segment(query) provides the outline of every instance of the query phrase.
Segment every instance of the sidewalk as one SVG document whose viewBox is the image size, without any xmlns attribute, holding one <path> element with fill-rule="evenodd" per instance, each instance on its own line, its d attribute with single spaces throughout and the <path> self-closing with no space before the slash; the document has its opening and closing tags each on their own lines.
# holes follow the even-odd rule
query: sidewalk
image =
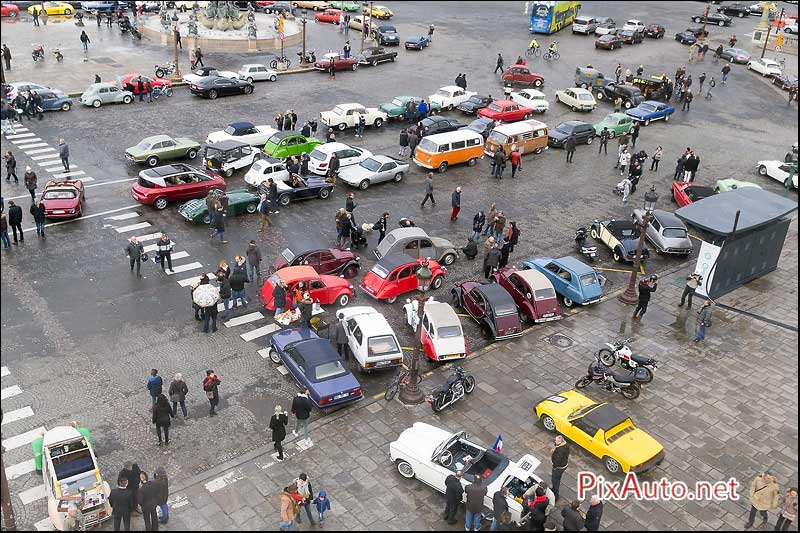
<svg viewBox="0 0 800 533">
<path fill-rule="evenodd" d="M 689 483 L 738 478 L 743 499 L 737 502 L 607 502 L 601 526 L 608 530 L 685 529 L 742 529 L 748 508 L 747 495 L 750 479 L 763 468 L 776 473 L 782 489 L 797 484 L 797 410 L 795 402 L 797 387 L 797 219 L 792 223 L 779 270 L 720 299 L 720 303 L 794 326 L 795 330 L 718 308 L 706 343 L 692 344 L 695 313 L 676 307 L 689 268 L 665 275 L 641 324 L 631 324 L 632 308 L 621 305 L 615 297 L 560 321 L 537 327 L 520 339 L 491 346 L 484 354 L 472 354 L 464 366 L 477 377 L 477 390 L 470 397 L 436 416 L 427 404 L 411 407 L 377 398 L 315 420 L 311 428 L 312 445 L 293 439 L 285 442 L 287 460 L 277 463 L 271 444 L 225 465 L 188 480 L 175 480 L 171 486 L 172 517 L 168 529 L 200 530 L 275 529 L 279 518 L 278 492 L 302 472 L 307 472 L 315 490 L 327 490 L 333 508 L 326 516 L 326 529 L 343 530 L 461 530 L 462 523 L 449 527 L 441 518 L 445 498 L 419 481 L 402 479 L 388 459 L 388 444 L 417 420 L 456 431 L 465 430 L 488 447 L 502 433 L 506 454 L 513 460 L 528 452 L 543 460 L 537 475 L 550 480 L 549 449 L 553 438 L 532 417 L 533 404 L 547 395 L 569 389 L 586 368 L 591 354 L 606 340 L 632 335 L 634 350 L 662 360 L 653 383 L 632 403 L 592 386 L 584 392 L 595 400 L 613 402 L 666 447 L 666 458 L 657 470 L 643 476 L 650 481 L 664 477 Z M 560 508 L 575 496 L 576 473 L 581 470 L 603 471 L 601 462 L 573 446 L 569 466 L 562 483 L 562 499 L 552 516 L 560 523 Z M 449 371 L 441 369 L 421 384 L 426 391 L 445 379 Z"/>
</svg>

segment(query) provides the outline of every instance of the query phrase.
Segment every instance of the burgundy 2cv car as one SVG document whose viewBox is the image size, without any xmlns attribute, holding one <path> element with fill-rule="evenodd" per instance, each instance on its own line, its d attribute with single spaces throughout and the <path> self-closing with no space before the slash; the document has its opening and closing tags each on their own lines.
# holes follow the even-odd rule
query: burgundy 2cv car
<svg viewBox="0 0 800 533">
<path fill-rule="evenodd" d="M 269 269 L 271 274 L 285 267 L 305 265 L 310 266 L 319 274 L 342 276 L 349 279 L 354 277 L 358 274 L 360 266 L 360 258 L 348 249 L 342 250 L 337 248 L 319 249 L 304 251 L 299 251 L 286 248 L 281 253 L 273 262 Z"/>
<path fill-rule="evenodd" d="M 522 332 L 520 318 L 514 301 L 507 291 L 495 283 L 481 283 L 475 280 L 468 280 L 454 285 L 451 291 L 452 300 L 454 307 L 461 307 L 478 323 L 485 338 L 492 338 L 496 340 L 506 339 L 521 336 Z"/>
<path fill-rule="evenodd" d="M 492 279 L 502 287 L 510 294 L 518 308 L 522 319 L 534 323 L 553 321 L 562 318 L 561 312 L 556 293 L 551 282 L 541 273 L 535 270 L 518 270 L 512 267 L 505 267 L 492 274 Z"/>
</svg>

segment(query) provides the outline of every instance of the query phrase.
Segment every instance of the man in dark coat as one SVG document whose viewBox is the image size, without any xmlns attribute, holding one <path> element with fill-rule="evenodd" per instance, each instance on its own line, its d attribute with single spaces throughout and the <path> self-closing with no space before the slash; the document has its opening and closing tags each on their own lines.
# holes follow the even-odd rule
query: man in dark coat
<svg viewBox="0 0 800 533">
<path fill-rule="evenodd" d="M 603 503 L 597 495 L 593 495 L 590 500 L 590 507 L 586 513 L 585 522 L 585 527 L 587 531 L 598 531 L 599 529 L 603 511 Z"/>
<path fill-rule="evenodd" d="M 502 75 L 504 64 L 504 60 L 501 53 L 498 53 L 498 54 L 496 62 L 496 67 L 493 73 L 497 74 L 498 69 Z"/>
<path fill-rule="evenodd" d="M 21 227 L 22 217 L 22 210 L 20 206 L 16 205 L 12 199 L 7 202 L 9 206 L 8 211 L 8 223 L 12 229 L 14 240 L 14 244 L 18 244 L 17 230 L 19 232 L 19 241 L 24 243 L 24 235 Z"/>
<path fill-rule="evenodd" d="M 345 360 L 347 360 L 348 351 L 347 348 L 349 340 L 342 320 L 344 317 L 344 313 L 339 312 L 337 316 L 338 319 L 334 327 L 334 333 L 332 339 L 331 339 L 334 343 L 340 356 Z"/>
<path fill-rule="evenodd" d="M 564 146 L 566 151 L 566 162 L 572 164 L 575 151 L 576 145 L 575 139 L 570 136 L 566 141 Z"/>
<path fill-rule="evenodd" d="M 495 492 L 492 499 L 493 507 L 493 517 L 491 530 L 496 530 L 501 516 L 509 510 L 507 499 L 509 492 L 508 487 L 502 487 L 501 489 Z"/>
<path fill-rule="evenodd" d="M 444 519 L 451 525 L 456 523 L 455 516 L 463 496 L 464 490 L 461 480 L 463 471 L 459 470 L 454 474 L 448 475 L 445 481 L 446 491 L 446 505 L 444 513 Z"/>
<path fill-rule="evenodd" d="M 154 479 L 142 485 L 139 489 L 139 497 L 146 531 L 158 531 L 158 516 L 156 508 L 158 505 L 161 489 L 160 483 Z"/>
<path fill-rule="evenodd" d="M 503 149 L 498 149 L 495 153 L 493 157 L 493 177 L 497 178 L 502 179 L 502 175 L 506 164 L 506 159 L 505 154 Z"/>
<path fill-rule="evenodd" d="M 577 532 L 584 528 L 584 519 L 580 512 L 580 502 L 576 500 L 573 500 L 570 505 L 562 510 L 563 524 L 563 531 L 572 531 Z"/>
<path fill-rule="evenodd" d="M 167 502 L 169 497 L 169 487 L 168 478 L 165 469 L 162 467 L 158 467 L 154 473 L 154 479 L 158 484 L 159 487 L 157 503 L 163 513 L 159 521 L 162 524 L 167 524 L 169 520 L 169 506 Z"/>
<path fill-rule="evenodd" d="M 138 76 L 136 82 L 136 86 L 139 99 L 140 102 L 142 102 L 144 98 L 145 90 L 145 84 L 143 78 L 140 76 Z"/>
<path fill-rule="evenodd" d="M 138 242 L 137 238 L 135 236 L 130 238 L 129 242 L 125 249 L 126 254 L 129 258 L 131 272 L 133 272 L 134 264 L 135 262 L 137 276 L 140 276 L 141 261 L 141 257 L 144 252 L 142 244 Z"/>
<path fill-rule="evenodd" d="M 510 253 L 513 246 L 510 241 L 508 235 L 504 239 L 503 244 L 500 249 L 501 255 L 499 263 L 498 268 L 503 268 L 507 265 Z"/>
<path fill-rule="evenodd" d="M 569 446 L 563 436 L 557 435 L 554 441 L 554 447 L 551 453 L 552 473 L 551 480 L 552 490 L 557 502 L 559 495 L 561 478 L 568 465 L 570 451 Z"/>
<path fill-rule="evenodd" d="M 639 282 L 638 287 L 639 293 L 637 305 L 633 314 L 633 319 L 641 319 L 646 312 L 651 296 L 651 294 L 657 290 L 657 275 L 653 275 L 648 278 L 643 279 Z"/>
<path fill-rule="evenodd" d="M 340 163 L 338 157 L 334 152 L 331 157 L 329 165 L 328 177 L 332 180 L 335 185 L 336 178 L 340 167 Z"/>
<path fill-rule="evenodd" d="M 486 487 L 481 484 L 481 477 L 475 476 L 473 483 L 467 486 L 466 491 L 466 509 L 465 530 L 470 531 L 478 531 L 480 527 L 485 498 L 487 491 Z"/>
<path fill-rule="evenodd" d="M 118 473 L 118 478 L 123 478 L 127 480 L 127 490 L 130 491 L 133 501 L 132 509 L 136 511 L 139 504 L 138 501 L 138 491 L 140 484 L 140 477 L 141 471 L 137 463 L 125 462 L 123 469 Z"/>
<path fill-rule="evenodd" d="M 41 201 L 41 199 L 37 199 L 35 203 L 31 205 L 30 212 L 34 219 L 36 226 L 37 235 L 39 235 L 42 239 L 46 239 L 44 226 L 46 221 L 45 214 L 45 205 Z"/>
<path fill-rule="evenodd" d="M 127 477 L 120 476 L 117 481 L 118 486 L 111 491 L 108 499 L 112 509 L 112 514 L 114 521 L 114 531 L 119 531 L 122 524 L 125 531 L 130 531 L 131 514 L 134 507 L 133 493 L 128 488 L 128 481 Z"/>
<path fill-rule="evenodd" d="M 486 254 L 484 260 L 484 276 L 488 280 L 493 269 L 498 268 L 502 257 L 502 251 L 496 247 L 492 247 Z"/>
</svg>

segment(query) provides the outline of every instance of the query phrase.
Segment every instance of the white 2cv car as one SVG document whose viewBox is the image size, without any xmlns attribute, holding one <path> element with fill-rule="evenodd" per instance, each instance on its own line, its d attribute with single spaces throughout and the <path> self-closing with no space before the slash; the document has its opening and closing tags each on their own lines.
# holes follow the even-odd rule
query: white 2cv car
<svg viewBox="0 0 800 533">
<path fill-rule="evenodd" d="M 375 370 L 398 367 L 403 364 L 403 355 L 398 339 L 384 316 L 373 308 L 368 306 L 343 308 L 337 311 L 337 318 L 343 325 L 348 338 L 348 347 L 362 372 L 370 372 Z"/>
<path fill-rule="evenodd" d="M 523 455 L 519 461 L 513 462 L 500 453 L 487 449 L 468 440 L 470 436 L 463 432 L 454 433 L 417 421 L 412 427 L 404 430 L 396 440 L 390 443 L 390 459 L 394 462 L 399 473 L 406 478 L 415 478 L 445 494 L 445 478 L 459 470 L 463 471 L 462 483 L 465 487 L 472 483 L 477 475 L 482 478 L 482 484 L 488 488 L 484 502 L 484 508 L 493 509 L 492 498 L 502 487 L 509 487 L 508 507 L 514 522 L 521 525 L 527 522 L 529 511 L 522 508 L 523 495 L 532 486 L 542 481 L 534 472 L 541 462 L 530 454 Z"/>
<path fill-rule="evenodd" d="M 387 119 L 388 115 L 377 108 L 367 108 L 357 103 L 348 103 L 338 105 L 330 111 L 319 112 L 321 121 L 325 126 L 343 131 L 347 128 L 352 128 L 356 126 L 359 119 L 359 115 L 365 115 L 365 119 L 366 125 L 371 125 L 380 128 Z"/>
<path fill-rule="evenodd" d="M 425 355 L 432 361 L 446 361 L 465 358 L 467 354 L 467 344 L 460 321 L 457 314 L 449 304 L 436 301 L 431 295 L 426 302 L 422 319 L 421 338 Z M 403 308 L 407 324 L 416 332 L 419 321 L 418 312 L 418 300 L 407 299 Z"/>
</svg>

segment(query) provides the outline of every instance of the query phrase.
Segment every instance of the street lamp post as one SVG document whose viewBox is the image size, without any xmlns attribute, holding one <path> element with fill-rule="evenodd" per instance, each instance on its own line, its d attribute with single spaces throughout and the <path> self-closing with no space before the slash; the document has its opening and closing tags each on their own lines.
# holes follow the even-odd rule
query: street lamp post
<svg viewBox="0 0 800 533">
<path fill-rule="evenodd" d="M 10 493 L 6 476 L 3 457 L 5 450 L 3 446 L 0 455 L 0 495 L 3 518 L 3 530 L 16 531 L 15 516 L 11 500 Z"/>
<path fill-rule="evenodd" d="M 300 62 L 301 66 L 302 65 L 306 64 L 306 34 L 307 14 L 307 10 L 303 8 L 302 13 L 302 17 L 301 21 L 302 25 L 303 39 L 302 54 Z"/>
<path fill-rule="evenodd" d="M 411 363 L 409 374 L 399 393 L 399 398 L 402 403 L 410 405 L 415 405 L 425 402 L 424 394 L 418 386 L 418 381 L 421 381 L 421 376 L 419 372 L 419 361 L 422 347 L 421 340 L 421 326 L 424 314 L 424 308 L 428 297 L 423 295 L 429 288 L 432 275 L 427 258 L 425 259 L 416 274 L 418 284 L 418 288 L 423 294 L 417 298 L 418 306 L 417 310 L 418 322 L 416 332 L 416 341 Z"/>
<path fill-rule="evenodd" d="M 636 254 L 628 285 L 624 293 L 619 296 L 619 300 L 623 303 L 629 305 L 637 304 L 638 299 L 636 289 L 637 275 L 640 270 L 641 266 L 642 251 L 644 246 L 647 228 L 651 221 L 653 212 L 658 198 L 658 196 L 653 185 L 650 190 L 645 193 L 644 198 L 644 212 L 640 229 L 640 235 L 637 247 Z"/>
<path fill-rule="evenodd" d="M 174 31 L 174 59 L 175 69 L 171 81 L 174 83 L 182 81 L 182 76 L 179 65 L 178 37 L 178 23 L 179 19 L 178 18 L 177 13 L 173 13 L 172 19 Z"/>
<path fill-rule="evenodd" d="M 362 25 L 361 32 L 360 49 L 360 53 L 364 53 L 363 52 L 365 41 L 365 31 L 366 15 L 364 12 L 366 11 L 369 4 L 365 1 L 361 3 L 363 8 L 362 11 Z"/>
</svg>

